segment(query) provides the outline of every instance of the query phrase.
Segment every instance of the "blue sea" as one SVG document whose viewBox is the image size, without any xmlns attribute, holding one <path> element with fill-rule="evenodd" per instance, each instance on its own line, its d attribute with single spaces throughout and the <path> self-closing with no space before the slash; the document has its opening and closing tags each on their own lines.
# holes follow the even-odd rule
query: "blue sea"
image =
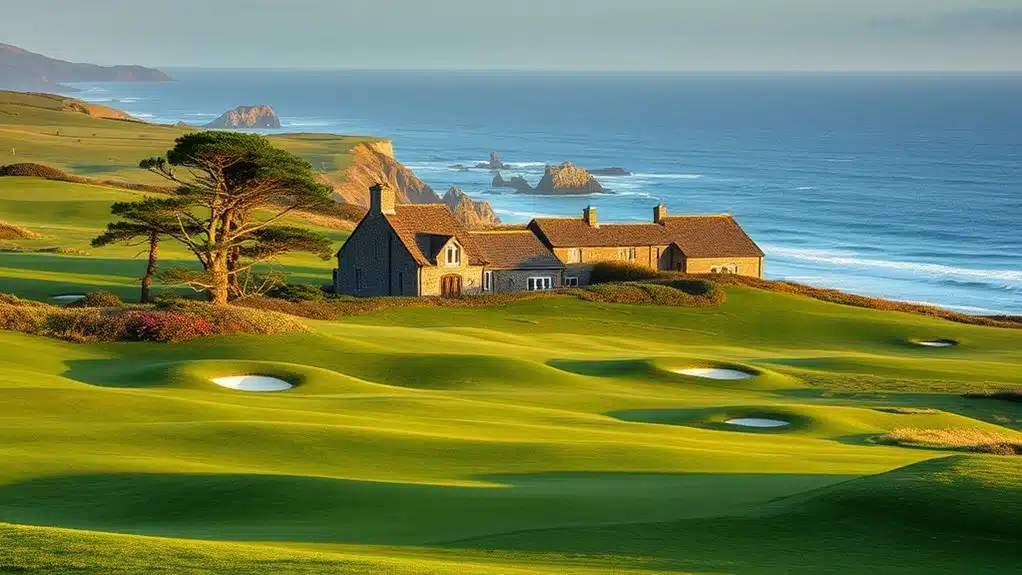
<svg viewBox="0 0 1022 575">
<path fill-rule="evenodd" d="M 454 184 L 491 203 L 504 222 L 522 222 L 539 215 L 578 215 L 587 204 L 598 207 L 601 221 L 649 221 L 653 206 L 663 201 L 673 213 L 733 213 L 766 252 L 768 277 L 908 301 L 932 303 L 971 313 L 1022 313 L 1022 75 L 822 74 L 641 74 L 215 70 L 169 70 L 178 82 L 166 84 L 83 84 L 74 96 L 111 105 L 151 121 L 201 124 L 238 105 L 269 104 L 277 110 L 287 131 L 363 134 L 393 139 L 398 158 L 441 193 Z M 546 164 L 567 161 L 589 168 L 622 167 L 633 176 L 599 178 L 614 194 L 579 197 L 532 197 L 490 189 L 492 174 L 486 171 L 457 172 L 450 165 L 483 162 L 493 150 L 514 167 L 504 175 L 522 174 L 535 185 Z"/>
</svg>

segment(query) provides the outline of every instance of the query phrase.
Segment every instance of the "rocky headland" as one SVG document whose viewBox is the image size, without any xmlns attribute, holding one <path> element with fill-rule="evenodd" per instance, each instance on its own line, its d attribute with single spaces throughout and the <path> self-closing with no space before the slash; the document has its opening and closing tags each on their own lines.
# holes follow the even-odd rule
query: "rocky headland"
<svg viewBox="0 0 1022 575">
<path fill-rule="evenodd" d="M 532 193 L 532 187 L 525 178 L 519 175 L 512 176 L 510 179 L 504 179 L 502 173 L 497 173 L 494 178 L 492 183 L 492 187 L 497 188 L 510 188 L 522 193 Z"/>
<path fill-rule="evenodd" d="M 279 129 L 281 126 L 279 118 L 273 109 L 269 106 L 242 106 L 226 112 L 218 118 L 204 127 L 212 129 Z"/>
<path fill-rule="evenodd" d="M 489 203 L 473 201 L 460 187 L 453 185 L 441 200 L 451 209 L 456 219 L 463 225 L 471 229 L 487 228 L 501 223 L 494 211 Z"/>
<path fill-rule="evenodd" d="M 544 195 L 580 195 L 607 192 L 590 172 L 569 162 L 565 162 L 558 166 L 547 166 L 543 178 L 530 193 Z"/>
<path fill-rule="evenodd" d="M 140 66 L 100 66 L 92 64 L 75 63 L 54 59 L 7 44 L 0 43 L 0 89 L 23 91 L 69 91 L 69 88 L 61 84 L 80 82 L 162 82 L 173 81 L 170 77 L 161 71 Z"/>
</svg>

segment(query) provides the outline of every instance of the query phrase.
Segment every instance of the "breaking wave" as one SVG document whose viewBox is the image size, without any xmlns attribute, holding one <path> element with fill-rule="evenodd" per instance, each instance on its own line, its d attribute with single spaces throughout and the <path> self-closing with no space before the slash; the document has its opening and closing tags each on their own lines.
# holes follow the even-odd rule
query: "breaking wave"
<svg viewBox="0 0 1022 575">
<path fill-rule="evenodd" d="M 854 254 L 822 250 L 797 249 L 766 245 L 762 247 L 768 255 L 810 262 L 844 266 L 892 270 L 936 277 L 947 277 L 981 279 L 988 285 L 996 283 L 1012 289 L 1022 289 L 1022 271 L 979 269 L 957 267 L 942 264 L 894 261 L 859 257 Z"/>
</svg>

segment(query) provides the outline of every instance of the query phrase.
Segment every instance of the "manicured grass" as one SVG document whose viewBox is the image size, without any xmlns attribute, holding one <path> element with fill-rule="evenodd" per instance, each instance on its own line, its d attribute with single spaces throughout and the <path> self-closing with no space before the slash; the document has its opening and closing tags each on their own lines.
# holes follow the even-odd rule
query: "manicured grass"
<svg viewBox="0 0 1022 575">
<path fill-rule="evenodd" d="M 726 303 L 712 309 L 591 303 L 570 298 L 529 300 L 494 307 L 393 309 L 340 321 L 309 321 L 313 333 L 262 337 L 234 337 L 175 344 L 78 345 L 0 332 L 0 435 L 5 464 L 0 472 L 0 522 L 8 522 L 0 563 L 43 573 L 53 566 L 90 573 L 125 572 L 126 567 L 204 572 L 304 572 L 513 573 L 517 572 L 834 573 L 1010 572 L 1022 566 L 1017 554 L 1021 459 L 885 445 L 877 439 L 899 428 L 967 429 L 999 434 L 1022 421 L 1022 405 L 961 398 L 967 390 L 1019 386 L 1022 332 L 851 307 L 730 286 Z M 214 386 L 209 378 L 243 374 L 271 375 L 297 384 L 293 391 L 248 395 Z M 832 372 L 840 379 L 860 374 L 915 382 L 911 391 L 829 392 L 825 383 Z M 759 374 L 748 381 L 711 381 L 672 373 L 692 365 L 742 366 Z M 770 416 L 793 422 L 789 428 L 758 431 L 728 426 L 727 418 Z M 960 347 L 921 350 L 907 342 L 926 333 L 956 339 Z M 141 545 L 155 550 L 147 559 L 132 552 Z"/>
</svg>

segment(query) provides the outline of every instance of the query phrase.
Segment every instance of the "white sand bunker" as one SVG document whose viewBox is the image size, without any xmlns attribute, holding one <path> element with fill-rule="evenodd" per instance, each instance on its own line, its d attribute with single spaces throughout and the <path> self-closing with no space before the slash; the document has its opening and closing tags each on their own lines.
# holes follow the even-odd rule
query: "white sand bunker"
<svg viewBox="0 0 1022 575">
<path fill-rule="evenodd" d="M 755 374 L 743 371 L 733 369 L 717 368 L 692 368 L 690 369 L 677 370 L 674 372 L 684 375 L 703 378 L 722 380 L 736 380 L 749 379 L 755 377 Z"/>
<path fill-rule="evenodd" d="M 75 294 L 69 294 L 65 295 L 60 295 L 51 297 L 52 300 L 66 303 L 78 301 L 85 299 L 86 297 L 85 295 Z"/>
<path fill-rule="evenodd" d="M 922 341 L 916 342 L 918 345 L 926 347 L 940 348 L 953 347 L 957 345 L 957 343 L 953 341 L 947 340 L 930 340 L 928 341 Z"/>
<path fill-rule="evenodd" d="M 216 378 L 211 381 L 217 385 L 234 390 L 250 392 L 275 392 L 289 390 L 294 386 L 287 382 L 277 378 L 262 376 L 249 376 L 240 376 L 220 378 Z"/>
<path fill-rule="evenodd" d="M 790 422 L 783 421 L 779 420 L 759 418 L 737 418 L 735 419 L 727 420 L 726 423 L 731 425 L 754 428 L 776 428 L 790 426 Z"/>
</svg>

